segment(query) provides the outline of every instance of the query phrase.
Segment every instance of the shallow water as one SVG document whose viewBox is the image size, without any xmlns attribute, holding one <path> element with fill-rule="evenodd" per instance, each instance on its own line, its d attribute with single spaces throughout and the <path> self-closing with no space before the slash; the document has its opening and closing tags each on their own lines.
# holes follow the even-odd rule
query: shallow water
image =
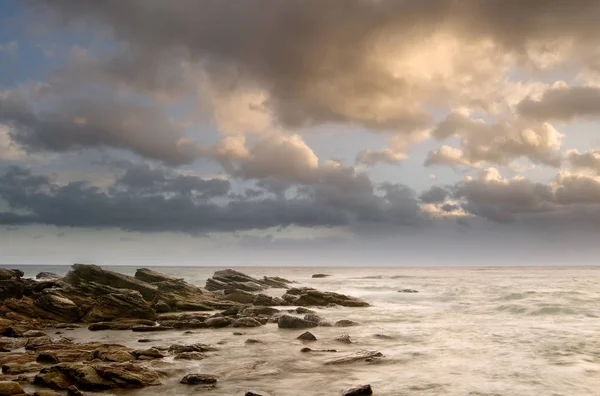
<svg viewBox="0 0 600 396">
<path fill-rule="evenodd" d="M 353 295 L 373 304 L 368 308 L 329 308 L 315 310 L 329 320 L 350 319 L 362 323 L 359 327 L 310 329 L 320 340 L 306 345 L 295 339 L 303 330 L 280 330 L 275 324 L 249 329 L 201 329 L 188 336 L 179 331 L 152 333 L 135 333 L 127 331 L 90 332 L 85 329 L 78 329 L 64 334 L 80 339 L 119 343 L 141 348 L 179 343 L 186 344 L 199 342 L 218 345 L 220 351 L 207 353 L 212 357 L 198 362 L 157 363 L 168 375 L 163 386 L 123 392 L 130 395 L 190 395 L 198 393 L 193 387 L 177 384 L 186 373 L 210 373 L 219 377 L 218 388 L 206 394 L 241 395 L 249 389 L 269 395 L 334 395 L 359 383 L 371 383 L 376 395 L 471 395 L 476 396 L 599 395 L 600 389 L 600 267 L 533 267 L 407 268 L 240 268 L 253 276 L 281 276 L 318 289 Z M 325 365 L 326 360 L 352 353 L 361 349 L 378 350 L 386 356 L 380 361 L 337 366 Z M 157 270 L 202 286 L 217 268 L 165 267 Z M 41 270 L 65 273 L 69 267 L 22 267 L 30 277 Z M 303 346 L 319 349 L 338 349 L 336 354 L 308 354 L 299 352 Z M 333 337 L 347 332 L 356 343 L 347 345 L 334 342 Z M 135 267 L 104 267 L 133 275 Z M 311 279 L 311 273 L 328 272 L 331 278 Z M 260 339 L 262 344 L 244 344 L 247 338 Z M 417 289 L 419 293 L 397 293 L 397 289 Z M 153 338 L 154 342 L 141 344 L 136 341 L 140 338 Z M 375 334 L 390 335 L 392 339 L 376 338 Z M 271 289 L 268 293 L 280 295 L 283 290 Z M 244 336 L 234 336 L 233 331 L 242 331 Z"/>
</svg>

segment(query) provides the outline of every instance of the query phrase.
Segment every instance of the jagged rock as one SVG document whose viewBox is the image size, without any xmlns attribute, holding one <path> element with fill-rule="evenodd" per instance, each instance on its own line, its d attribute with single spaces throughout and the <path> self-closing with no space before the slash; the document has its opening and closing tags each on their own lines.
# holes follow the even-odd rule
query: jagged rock
<svg viewBox="0 0 600 396">
<path fill-rule="evenodd" d="M 60 294 L 61 293 L 50 288 L 42 291 L 40 296 L 35 300 L 35 304 L 52 315 L 51 319 L 53 319 L 64 322 L 73 322 L 78 321 L 80 316 L 79 307 L 70 299 Z"/>
<path fill-rule="evenodd" d="M 312 278 L 323 278 L 331 276 L 332 275 L 319 273 L 318 274 L 314 274 L 313 273 Z"/>
<path fill-rule="evenodd" d="M 268 306 L 251 306 L 247 307 L 244 307 L 239 313 L 243 315 L 250 316 L 255 316 L 262 315 L 271 316 L 280 312 L 278 309 L 272 308 Z"/>
<path fill-rule="evenodd" d="M 22 387 L 18 382 L 8 381 L 0 381 L 0 396 L 9 396 L 22 394 L 24 395 L 25 393 Z"/>
<path fill-rule="evenodd" d="M 263 294 L 259 294 L 254 297 L 253 303 L 254 305 L 267 306 L 278 306 L 283 305 L 283 299 L 282 299 L 278 297 L 273 297 Z"/>
<path fill-rule="evenodd" d="M 184 384 L 192 385 L 203 384 L 213 384 L 217 382 L 217 378 L 215 376 L 206 374 L 189 374 L 182 378 L 181 383 Z"/>
<path fill-rule="evenodd" d="M 317 341 L 317 338 L 310 332 L 308 331 L 304 333 L 297 337 L 297 339 L 304 341 Z"/>
<path fill-rule="evenodd" d="M 172 311 L 172 309 L 170 306 L 170 305 L 163 301 L 159 301 L 152 306 L 156 313 L 163 313 Z"/>
<path fill-rule="evenodd" d="M 144 282 L 151 283 L 157 283 L 167 281 L 181 280 L 182 279 L 177 279 L 166 275 L 156 271 L 151 270 L 147 268 L 138 268 L 134 276 L 135 278 Z"/>
<path fill-rule="evenodd" d="M 349 327 L 358 326 L 361 324 L 350 320 L 340 320 L 336 322 L 334 326 L 337 327 Z"/>
<path fill-rule="evenodd" d="M 112 271 L 105 270 L 96 265 L 86 264 L 74 264 L 71 271 L 65 276 L 64 280 L 69 284 L 76 285 L 87 282 L 93 282 L 102 285 L 106 285 L 114 288 L 121 289 L 136 290 L 147 300 L 151 300 L 156 296 L 158 288 L 155 286 L 139 280 L 133 277 Z"/>
<path fill-rule="evenodd" d="M 107 330 L 130 330 L 134 327 L 139 326 L 155 326 L 155 321 L 143 319 L 127 319 L 125 320 L 114 321 L 106 322 L 100 322 L 94 323 L 88 326 L 88 330 L 92 331 Z"/>
<path fill-rule="evenodd" d="M 30 350 L 35 350 L 39 347 L 45 345 L 51 344 L 54 342 L 53 341 L 50 337 L 45 335 L 45 336 L 38 337 L 34 337 L 27 339 L 27 343 L 25 345 L 25 349 Z"/>
<path fill-rule="evenodd" d="M 205 358 L 207 356 L 200 352 L 184 352 L 177 354 L 174 358 L 174 359 L 179 360 L 201 360 Z"/>
<path fill-rule="evenodd" d="M 312 322 L 296 317 L 289 315 L 281 315 L 278 320 L 278 328 L 295 329 L 301 329 L 315 327 L 318 325 L 316 322 Z"/>
<path fill-rule="evenodd" d="M 20 279 L 22 275 L 21 276 L 22 272 L 17 272 L 17 271 L 4 268 L 0 268 L 0 280 L 13 280 Z"/>
<path fill-rule="evenodd" d="M 325 362 L 326 365 L 331 365 L 353 363 L 359 361 L 372 360 L 370 359 L 381 357 L 383 356 L 381 352 L 368 350 L 362 350 L 350 355 Z"/>
<path fill-rule="evenodd" d="M 60 279 L 60 276 L 54 273 L 50 272 L 41 272 L 36 275 L 36 279 L 40 280 L 47 279 Z"/>
<path fill-rule="evenodd" d="M 293 283 L 293 282 L 288 280 L 284 278 L 278 277 L 277 276 L 273 277 L 264 276 L 261 282 L 263 284 L 268 286 L 272 288 L 282 288 L 286 289 L 289 287 L 286 285 Z"/>
<path fill-rule="evenodd" d="M 343 334 L 339 336 L 337 336 L 333 339 L 338 342 L 349 344 L 353 343 L 349 335 L 347 334 Z"/>
<path fill-rule="evenodd" d="M 151 320 L 157 317 L 156 313 L 151 307 L 149 303 L 143 299 L 142 295 L 138 291 L 132 290 L 121 290 L 117 293 L 109 294 L 98 296 L 93 307 L 82 319 L 87 322 L 110 321 L 116 319 L 132 318 L 141 319 L 146 319 Z"/>
<path fill-rule="evenodd" d="M 121 345 L 111 344 L 107 344 L 101 346 L 93 351 L 92 355 L 94 359 L 98 359 L 107 362 L 126 362 L 136 360 L 136 356 L 132 353 L 133 351 L 129 348 L 125 347 Z"/>
<path fill-rule="evenodd" d="M 287 305 L 312 306 L 328 306 L 332 304 L 351 307 L 365 307 L 370 305 L 368 303 L 357 298 L 333 292 L 324 292 L 311 288 L 304 287 L 306 288 L 294 288 L 287 290 L 286 294 L 284 294 L 283 299 Z"/>
<path fill-rule="evenodd" d="M 119 364 L 99 364 L 94 366 L 95 369 L 102 378 L 111 382 L 122 388 L 137 388 L 149 386 L 161 385 L 158 374 L 154 371 L 148 368 L 130 363 L 121 363 Z"/>
<path fill-rule="evenodd" d="M 366 385 L 360 385 L 356 387 L 346 390 L 343 394 L 343 396 L 369 396 L 373 394 L 371 386 L 368 384 Z"/>
</svg>

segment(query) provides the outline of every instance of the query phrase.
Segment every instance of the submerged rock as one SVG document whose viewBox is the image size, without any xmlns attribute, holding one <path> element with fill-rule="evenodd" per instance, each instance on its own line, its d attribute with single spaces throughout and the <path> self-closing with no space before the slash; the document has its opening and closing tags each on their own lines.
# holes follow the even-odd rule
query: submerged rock
<svg viewBox="0 0 600 396">
<path fill-rule="evenodd" d="M 381 352 L 369 350 L 361 350 L 351 355 L 327 361 L 325 364 L 328 365 L 345 364 L 352 363 L 359 361 L 363 361 L 370 360 L 374 358 L 382 357 L 383 356 Z"/>
<path fill-rule="evenodd" d="M 413 289 L 401 289 L 403 290 L 398 290 L 399 293 L 418 293 L 418 291 Z"/>
<path fill-rule="evenodd" d="M 343 394 L 343 396 L 369 396 L 373 394 L 371 386 L 368 384 L 366 385 L 360 385 L 356 387 L 346 390 Z"/>
<path fill-rule="evenodd" d="M 312 348 L 305 347 L 300 350 L 300 352 L 304 353 L 315 352 L 332 352 L 334 353 L 338 351 L 334 349 L 332 349 L 316 350 L 310 349 Z"/>
<path fill-rule="evenodd" d="M 184 352 L 177 354 L 174 358 L 174 359 L 179 360 L 201 360 L 207 358 L 205 357 L 207 356 L 200 352 Z"/>
<path fill-rule="evenodd" d="M 316 274 L 314 274 L 313 273 L 312 278 L 323 278 L 331 276 L 332 275 L 327 274 L 320 273 Z"/>
<path fill-rule="evenodd" d="M 202 384 L 214 384 L 217 382 L 217 378 L 215 376 L 207 374 L 189 374 L 182 378 L 180 382 L 183 384 L 193 385 Z"/>
<path fill-rule="evenodd" d="M 301 329 L 315 327 L 319 324 L 318 323 L 305 320 L 304 319 L 289 315 L 282 315 L 278 320 L 278 327 L 288 329 Z"/>
<path fill-rule="evenodd" d="M 360 323 L 352 321 L 353 320 L 339 320 L 333 325 L 336 327 L 348 327 L 359 326 L 360 324 Z"/>
<path fill-rule="evenodd" d="M 304 341 L 317 341 L 317 338 L 310 332 L 308 331 L 304 333 L 297 337 L 297 339 Z"/>
</svg>

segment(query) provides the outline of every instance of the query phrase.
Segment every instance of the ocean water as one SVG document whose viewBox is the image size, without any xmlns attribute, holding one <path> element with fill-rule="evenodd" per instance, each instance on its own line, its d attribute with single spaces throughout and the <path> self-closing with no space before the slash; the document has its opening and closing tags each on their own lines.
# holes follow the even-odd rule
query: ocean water
<svg viewBox="0 0 600 396">
<path fill-rule="evenodd" d="M 295 339 L 304 330 L 281 330 L 275 324 L 249 329 L 196 330 L 194 334 L 184 335 L 182 331 L 151 333 L 134 333 L 126 331 L 89 332 L 85 329 L 74 330 L 67 335 L 83 340 L 91 339 L 142 347 L 201 342 L 218 346 L 220 351 L 208 353 L 209 358 L 195 362 L 168 361 L 157 363 L 157 368 L 164 372 L 163 386 L 116 393 L 132 395 L 190 395 L 199 393 L 192 387 L 177 383 L 187 373 L 208 373 L 218 376 L 218 388 L 206 393 L 217 395 L 242 395 L 250 389 L 270 396 L 307 395 L 337 395 L 345 389 L 361 383 L 370 383 L 376 395 L 519 396 L 548 395 L 553 396 L 600 395 L 600 267 L 474 267 L 452 268 L 443 267 L 349 268 L 268 268 L 252 267 L 238 269 L 253 276 L 281 276 L 321 290 L 340 292 L 364 299 L 373 305 L 368 308 L 328 308 L 314 310 L 331 321 L 349 319 L 359 322 L 362 326 L 348 328 L 322 327 L 309 329 L 319 340 L 307 345 Z M 157 270 L 202 286 L 217 268 L 156 267 Z M 344 365 L 325 365 L 327 360 L 353 353 L 362 349 L 381 351 L 385 357 L 370 363 L 362 362 Z M 69 267 L 26 267 L 21 267 L 30 277 L 41 270 L 65 274 Z M 304 345 L 314 349 L 337 349 L 337 353 L 300 353 Z M 332 338 L 347 332 L 355 343 L 349 345 L 336 342 Z M 105 267 L 123 273 L 134 274 L 134 267 Z M 311 275 L 318 272 L 332 274 L 330 278 L 312 279 Z M 396 292 L 405 288 L 417 289 L 419 293 L 409 294 Z M 138 344 L 139 337 L 155 339 L 151 344 Z M 260 344 L 244 344 L 249 337 L 261 340 Z M 284 290 L 270 289 L 269 294 L 280 295 Z M 377 338 L 375 334 L 386 334 L 390 339 Z M 244 336 L 234 336 L 233 331 L 242 331 Z"/>
</svg>

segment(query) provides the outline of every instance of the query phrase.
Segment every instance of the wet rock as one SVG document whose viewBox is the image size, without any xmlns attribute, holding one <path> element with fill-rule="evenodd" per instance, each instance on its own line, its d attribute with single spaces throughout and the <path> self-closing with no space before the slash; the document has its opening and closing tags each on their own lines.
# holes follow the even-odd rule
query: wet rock
<svg viewBox="0 0 600 396">
<path fill-rule="evenodd" d="M 132 352 L 134 356 L 138 359 L 142 360 L 147 359 L 157 359 L 164 358 L 165 356 L 162 352 L 155 348 L 148 348 L 150 349 L 139 350 L 135 350 Z"/>
<path fill-rule="evenodd" d="M 42 367 L 38 364 L 25 364 L 9 363 L 7 364 L 3 364 L 1 368 L 3 374 L 12 375 L 16 375 L 34 372 L 38 372 Z"/>
<path fill-rule="evenodd" d="M 304 333 L 297 337 L 297 339 L 304 341 L 317 341 L 317 338 L 310 332 L 308 331 Z"/>
<path fill-rule="evenodd" d="M 236 290 L 222 296 L 222 299 L 233 302 L 243 304 L 253 304 L 256 296 L 249 292 L 241 290 Z"/>
<path fill-rule="evenodd" d="M 136 326 L 131 329 L 132 331 L 137 332 L 148 332 L 167 331 L 172 330 L 175 328 L 174 327 L 160 325 L 156 326 Z"/>
<path fill-rule="evenodd" d="M 382 339 L 386 339 L 390 340 L 394 338 L 393 337 L 385 334 L 374 334 L 374 337 Z"/>
<path fill-rule="evenodd" d="M 60 276 L 54 273 L 50 272 L 40 272 L 36 275 L 36 279 L 40 280 L 55 279 L 60 279 Z"/>
<path fill-rule="evenodd" d="M 209 345 L 197 343 L 198 344 L 186 345 L 179 345 L 175 344 L 170 346 L 168 349 L 169 353 L 178 354 L 186 352 L 202 352 L 217 351 L 218 349 Z"/>
<path fill-rule="evenodd" d="M 245 342 L 245 344 L 255 344 L 262 343 L 262 341 L 261 340 L 249 338 Z"/>
<path fill-rule="evenodd" d="M 279 310 L 268 306 L 250 306 L 242 309 L 240 313 L 243 315 L 248 316 L 255 316 L 262 315 L 271 316 L 280 312 Z"/>
<path fill-rule="evenodd" d="M 338 351 L 334 349 L 317 350 L 314 350 L 310 348 L 306 347 L 300 350 L 300 352 L 304 353 L 317 352 L 329 352 L 334 353 Z"/>
<path fill-rule="evenodd" d="M 233 327 L 258 327 L 262 325 L 259 321 L 253 318 L 249 317 L 238 318 L 233 324 Z"/>
<path fill-rule="evenodd" d="M 116 293 L 105 294 L 95 298 L 95 304 L 91 311 L 86 314 L 83 320 L 88 322 L 111 321 L 116 319 L 131 318 L 152 320 L 157 317 L 156 313 L 149 304 L 138 291 L 130 290 L 121 290 Z"/>
<path fill-rule="evenodd" d="M 326 365 L 332 365 L 354 363 L 354 362 L 370 360 L 374 358 L 378 358 L 383 356 L 381 352 L 369 350 L 362 350 L 350 355 L 325 362 Z"/>
<path fill-rule="evenodd" d="M 44 331 L 36 330 L 30 330 L 23 333 L 23 337 L 28 337 L 26 338 L 35 337 L 41 337 L 46 336 L 46 333 L 42 332 Z"/>
<path fill-rule="evenodd" d="M 245 396 L 265 396 L 264 394 L 258 393 L 251 391 L 247 391 L 245 394 Z"/>
<path fill-rule="evenodd" d="M 108 330 L 131 330 L 137 326 L 153 326 L 156 324 L 154 320 L 136 319 L 131 319 L 129 320 L 122 320 L 106 322 L 99 322 L 91 324 L 87 329 L 91 331 Z"/>
<path fill-rule="evenodd" d="M 84 395 L 76 386 L 72 385 L 67 388 L 67 396 L 84 396 Z"/>
<path fill-rule="evenodd" d="M 189 374 L 182 378 L 180 382 L 183 384 L 193 385 L 202 384 L 214 384 L 217 382 L 217 378 L 215 376 L 206 374 Z"/>
<path fill-rule="evenodd" d="M 255 305 L 270 306 L 278 306 L 283 305 L 283 301 L 281 298 L 277 297 L 273 297 L 263 294 L 259 294 L 257 295 L 256 295 L 253 301 L 254 306 Z"/>
<path fill-rule="evenodd" d="M 193 319 L 188 320 L 159 320 L 159 324 L 163 327 L 169 327 L 175 329 L 196 329 L 207 328 L 208 326 L 203 320 Z"/>
<path fill-rule="evenodd" d="M 201 360 L 207 358 L 205 357 L 207 356 L 200 352 L 184 352 L 177 354 L 174 358 L 174 359 L 179 360 Z"/>
<path fill-rule="evenodd" d="M 25 345 L 25 349 L 30 350 L 35 350 L 39 347 L 45 345 L 51 344 L 53 342 L 51 338 L 50 337 L 45 335 L 46 336 L 38 337 L 33 337 L 28 339 L 26 344 Z"/>
<path fill-rule="evenodd" d="M 301 329 L 315 327 L 319 324 L 318 323 L 305 320 L 304 319 L 289 315 L 283 315 L 279 317 L 278 322 L 278 328 L 293 329 Z"/>
<path fill-rule="evenodd" d="M 287 305 L 312 306 L 328 306 L 332 304 L 351 307 L 365 307 L 370 305 L 368 303 L 357 298 L 333 292 L 323 292 L 312 288 L 308 288 L 294 288 L 287 290 L 286 294 L 284 294 L 283 299 Z"/>
<path fill-rule="evenodd" d="M 55 364 L 59 363 L 59 359 L 55 353 L 51 352 L 41 352 L 37 355 L 36 360 L 36 362 L 43 364 Z"/>
<path fill-rule="evenodd" d="M 157 283 L 167 281 L 179 280 L 156 271 L 151 270 L 147 268 L 138 268 L 134 276 L 138 280 L 149 283 Z"/>
<path fill-rule="evenodd" d="M 238 336 L 244 335 L 244 333 L 238 332 L 234 332 L 233 335 Z"/>
<path fill-rule="evenodd" d="M 223 317 L 214 317 L 216 318 L 211 318 L 206 320 L 204 323 L 210 328 L 219 328 L 226 327 L 232 324 L 233 321 L 231 319 Z"/>
<path fill-rule="evenodd" d="M 8 337 L 0 337 L 0 349 L 2 349 L 6 351 L 14 350 L 15 349 L 22 348 L 27 344 L 28 340 L 23 338 L 22 339 L 18 338 Z"/>
<path fill-rule="evenodd" d="M 334 326 L 337 327 L 349 327 L 358 326 L 361 324 L 351 320 L 340 320 L 336 322 Z"/>
<path fill-rule="evenodd" d="M 335 337 L 334 340 L 341 343 L 351 344 L 353 342 L 348 334 L 343 334 Z"/>
<path fill-rule="evenodd" d="M 403 290 L 398 290 L 399 293 L 418 293 L 418 291 L 413 289 L 401 289 Z"/>
<path fill-rule="evenodd" d="M 166 302 L 162 301 L 159 301 L 152 306 L 154 310 L 158 313 L 163 313 L 172 311 L 172 308 Z"/>
<path fill-rule="evenodd" d="M 54 389 L 61 390 L 67 389 L 70 385 L 66 377 L 62 373 L 57 370 L 47 369 L 42 369 L 39 374 L 34 377 L 33 383 L 38 386 L 47 387 Z"/>
<path fill-rule="evenodd" d="M 332 275 L 327 274 L 320 273 L 316 274 L 314 274 L 313 273 L 312 278 L 325 278 L 330 276 Z"/>
<path fill-rule="evenodd" d="M 92 353 L 93 358 L 108 362 L 126 362 L 136 360 L 136 356 L 133 354 L 131 349 L 120 345 L 113 345 L 107 344 L 95 349 Z"/>
<path fill-rule="evenodd" d="M 304 320 L 305 320 L 318 323 L 325 321 L 325 318 L 324 318 L 319 315 L 313 313 L 311 314 L 307 314 L 304 316 Z"/>
<path fill-rule="evenodd" d="M 368 383 L 367 385 L 360 385 L 356 387 L 346 390 L 343 394 L 343 396 L 369 396 L 373 394 L 371 387 Z"/>
<path fill-rule="evenodd" d="M 133 277 L 115 272 L 106 270 L 96 265 L 86 264 L 74 264 L 71 271 L 65 276 L 64 280 L 68 283 L 76 286 L 85 283 L 91 282 L 102 285 L 106 285 L 118 289 L 125 289 L 138 291 L 145 300 L 151 300 L 156 296 L 158 288 L 155 285 L 149 284 Z"/>
<path fill-rule="evenodd" d="M 120 363 L 118 364 L 100 364 L 94 365 L 94 368 L 102 378 L 115 384 L 115 387 L 124 388 L 137 388 L 160 385 L 159 375 L 154 371 L 148 368 L 130 363 Z"/>
<path fill-rule="evenodd" d="M 8 381 L 0 381 L 0 396 L 10 396 L 14 395 L 25 394 L 25 393 L 22 387 L 18 382 Z"/>
<path fill-rule="evenodd" d="M 149 339 L 138 339 L 138 341 L 136 342 L 143 343 L 147 343 L 152 342 L 155 340 Z"/>
</svg>

